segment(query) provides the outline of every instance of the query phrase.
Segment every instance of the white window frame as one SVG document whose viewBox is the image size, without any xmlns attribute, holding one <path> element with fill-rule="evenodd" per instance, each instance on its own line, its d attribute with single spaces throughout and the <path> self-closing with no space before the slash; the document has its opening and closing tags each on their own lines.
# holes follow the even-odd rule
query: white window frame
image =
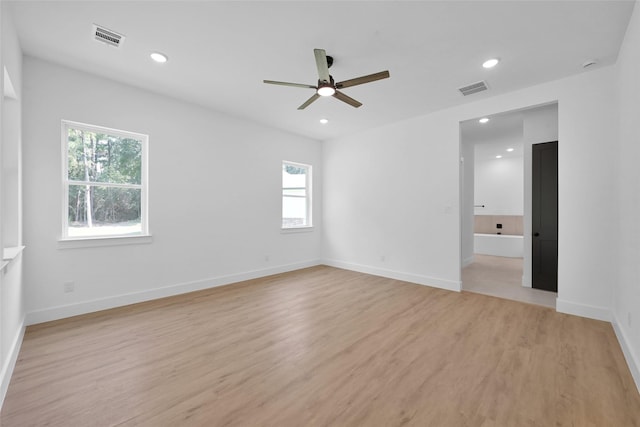
<svg viewBox="0 0 640 427">
<path fill-rule="evenodd" d="M 307 224 L 298 226 L 290 226 L 286 227 L 282 225 L 282 221 L 284 212 L 281 211 L 281 228 L 283 231 L 302 230 L 313 228 L 312 201 L 312 165 L 284 160 L 282 163 L 281 169 L 288 165 L 301 168 L 305 168 L 307 172 L 306 175 L 306 185 L 305 189 Z M 281 181 L 281 205 L 285 196 L 282 193 L 285 188 Z"/>
<path fill-rule="evenodd" d="M 146 238 L 139 243 L 146 243 L 150 242 L 148 214 L 148 135 L 105 127 L 66 120 L 62 120 L 61 132 L 62 150 L 62 229 L 60 241 L 63 245 L 58 247 L 65 248 L 74 248 L 63 243 L 70 242 L 86 241 L 90 243 L 81 246 L 96 246 L 95 242 L 105 242 L 104 244 L 117 244 L 114 239 L 121 240 L 122 244 L 134 243 L 139 237 Z M 68 175 L 68 132 L 70 128 L 93 132 L 103 133 L 124 138 L 135 139 L 141 141 L 141 184 L 121 184 L 97 182 L 87 183 L 83 181 L 69 180 Z M 141 232 L 137 234 L 121 234 L 77 236 L 68 236 L 69 226 L 68 216 L 69 190 L 69 185 L 95 185 L 118 188 L 133 188 L 141 190 Z"/>
</svg>

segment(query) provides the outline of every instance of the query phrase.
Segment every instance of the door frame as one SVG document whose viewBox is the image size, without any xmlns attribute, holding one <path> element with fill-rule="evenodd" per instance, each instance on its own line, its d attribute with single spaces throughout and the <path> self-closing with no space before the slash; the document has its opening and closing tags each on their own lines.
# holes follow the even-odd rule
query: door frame
<svg viewBox="0 0 640 427">
<path fill-rule="evenodd" d="M 523 229 L 524 239 L 523 267 L 522 286 L 532 288 L 532 254 L 531 250 L 532 216 L 531 208 L 532 204 L 531 186 L 532 178 L 532 144 L 539 143 L 557 141 L 560 146 L 557 122 L 559 114 L 559 102 L 555 100 L 550 102 L 489 114 L 479 115 L 475 118 L 469 118 L 458 122 L 459 142 L 458 152 L 461 161 L 463 156 L 463 143 L 461 129 L 461 124 L 470 120 L 476 120 L 481 117 L 492 117 L 508 114 L 521 113 L 555 106 L 555 116 L 556 124 L 554 137 L 544 137 L 528 140 L 524 139 L 523 167 L 524 171 L 524 190 Z M 462 272 L 464 262 L 463 247 L 465 238 L 462 225 L 466 215 L 474 216 L 473 203 L 470 212 L 467 211 L 463 198 L 465 191 L 470 191 L 464 187 L 463 171 L 465 167 L 464 161 L 459 162 L 459 199 L 460 203 L 459 232 L 460 239 L 459 243 L 460 289 L 463 289 Z M 560 174 L 560 161 L 558 168 Z"/>
</svg>

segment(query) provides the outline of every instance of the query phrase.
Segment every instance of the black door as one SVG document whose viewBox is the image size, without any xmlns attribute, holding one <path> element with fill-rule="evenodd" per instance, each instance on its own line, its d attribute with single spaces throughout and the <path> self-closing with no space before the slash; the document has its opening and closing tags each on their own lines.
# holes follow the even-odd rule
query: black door
<svg viewBox="0 0 640 427">
<path fill-rule="evenodd" d="M 557 292 L 558 240 L 558 141 L 533 145 L 532 186 L 532 282 L 533 288 Z"/>
</svg>

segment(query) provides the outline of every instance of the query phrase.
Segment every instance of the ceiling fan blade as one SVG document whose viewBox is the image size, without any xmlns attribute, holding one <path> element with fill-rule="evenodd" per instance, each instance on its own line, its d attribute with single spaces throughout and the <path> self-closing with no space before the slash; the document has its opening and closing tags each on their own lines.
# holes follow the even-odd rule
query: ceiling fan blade
<svg viewBox="0 0 640 427">
<path fill-rule="evenodd" d="M 341 92 L 336 90 L 336 91 L 333 96 L 334 97 L 356 108 L 360 107 L 363 104 L 358 101 L 348 96 Z"/>
<path fill-rule="evenodd" d="M 312 96 L 304 103 L 299 107 L 298 106 L 298 110 L 302 110 L 304 109 L 319 98 L 321 96 L 316 93 Z"/>
<path fill-rule="evenodd" d="M 353 86 L 362 84 L 378 80 L 388 78 L 390 77 L 389 70 L 380 72 L 352 79 L 336 83 L 336 88 L 340 89 Z"/>
<path fill-rule="evenodd" d="M 330 82 L 330 78 L 326 54 L 325 50 L 321 49 L 314 49 L 314 53 L 319 77 L 319 80 L 327 82 Z"/>
<path fill-rule="evenodd" d="M 263 80 L 264 83 L 278 85 L 296 87 L 317 89 L 317 87 L 312 85 L 294 83 L 275 81 L 267 80 Z"/>
</svg>

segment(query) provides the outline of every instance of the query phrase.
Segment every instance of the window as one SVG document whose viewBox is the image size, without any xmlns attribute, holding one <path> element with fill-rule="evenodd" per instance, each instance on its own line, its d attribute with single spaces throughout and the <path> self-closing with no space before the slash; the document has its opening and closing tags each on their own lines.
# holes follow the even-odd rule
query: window
<svg viewBox="0 0 640 427">
<path fill-rule="evenodd" d="M 307 165 L 289 162 L 283 162 L 282 175 L 282 229 L 312 227 L 311 214 L 311 166 Z"/>
<path fill-rule="evenodd" d="M 144 135 L 67 121 L 62 121 L 63 169 L 63 239 L 73 239 L 148 235 L 147 212 L 147 149 L 148 137 Z"/>
</svg>

